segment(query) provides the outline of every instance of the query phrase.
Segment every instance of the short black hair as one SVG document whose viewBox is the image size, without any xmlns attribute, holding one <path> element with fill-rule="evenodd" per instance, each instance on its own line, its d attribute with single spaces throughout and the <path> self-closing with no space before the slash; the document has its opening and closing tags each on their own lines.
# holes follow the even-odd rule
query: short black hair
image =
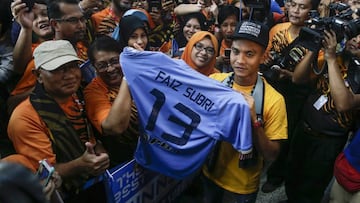
<svg viewBox="0 0 360 203">
<path fill-rule="evenodd" d="M 64 14 L 61 12 L 59 4 L 62 3 L 72 4 L 76 4 L 76 5 L 80 2 L 77 0 L 48 0 L 47 3 L 47 8 L 48 18 L 51 19 L 57 19 L 61 18 Z"/>
<path fill-rule="evenodd" d="M 239 18 L 240 12 L 239 8 L 236 7 L 232 5 L 227 5 L 222 7 L 221 7 L 219 11 L 218 18 L 218 22 L 220 26 L 228 17 L 232 16 L 236 16 L 237 21 Z"/>
<path fill-rule="evenodd" d="M 94 66 L 95 60 L 95 56 L 94 58 L 95 52 L 99 51 L 114 52 L 121 54 L 121 47 L 119 43 L 114 39 L 109 36 L 105 35 L 102 35 L 102 36 L 95 39 L 90 46 L 87 52 L 88 53 L 88 57 L 92 65 L 93 64 Z"/>
</svg>

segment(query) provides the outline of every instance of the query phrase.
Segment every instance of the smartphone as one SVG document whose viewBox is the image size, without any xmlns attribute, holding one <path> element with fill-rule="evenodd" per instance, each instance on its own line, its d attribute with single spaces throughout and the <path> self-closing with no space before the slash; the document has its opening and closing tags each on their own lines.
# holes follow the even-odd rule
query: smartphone
<svg viewBox="0 0 360 203">
<path fill-rule="evenodd" d="M 39 162 L 39 166 L 38 170 L 36 174 L 40 180 L 43 184 L 44 188 L 48 184 L 55 170 L 55 168 L 49 164 L 47 160 L 45 159 L 40 161 Z"/>
<path fill-rule="evenodd" d="M 150 12 L 159 12 L 161 7 L 161 3 L 160 0 L 151 0 L 149 4 L 149 8 L 151 9 Z"/>
<path fill-rule="evenodd" d="M 224 50 L 224 53 L 225 57 L 230 57 L 231 49 L 227 48 Z"/>
<path fill-rule="evenodd" d="M 31 11 L 35 3 L 35 1 L 33 0 L 22 0 L 23 3 L 25 3 L 29 10 L 30 11 Z"/>
</svg>

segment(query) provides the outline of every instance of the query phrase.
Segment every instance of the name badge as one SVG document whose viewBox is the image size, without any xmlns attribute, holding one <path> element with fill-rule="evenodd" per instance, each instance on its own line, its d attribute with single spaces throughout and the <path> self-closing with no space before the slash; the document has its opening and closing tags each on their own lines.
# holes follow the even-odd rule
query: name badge
<svg viewBox="0 0 360 203">
<path fill-rule="evenodd" d="M 323 105 L 327 103 L 328 99 L 329 98 L 325 95 L 321 95 L 313 105 L 318 111 Z"/>
</svg>

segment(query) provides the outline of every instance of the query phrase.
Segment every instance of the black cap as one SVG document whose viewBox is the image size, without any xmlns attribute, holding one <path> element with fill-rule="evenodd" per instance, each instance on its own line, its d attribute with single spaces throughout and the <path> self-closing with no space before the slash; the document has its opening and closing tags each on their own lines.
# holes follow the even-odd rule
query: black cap
<svg viewBox="0 0 360 203">
<path fill-rule="evenodd" d="M 267 47 L 269 39 L 269 28 L 265 25 L 260 23 L 247 21 L 243 21 L 238 24 L 235 30 L 233 35 L 229 38 L 234 39 L 246 39 L 255 42 L 259 44 L 265 48 Z"/>
</svg>

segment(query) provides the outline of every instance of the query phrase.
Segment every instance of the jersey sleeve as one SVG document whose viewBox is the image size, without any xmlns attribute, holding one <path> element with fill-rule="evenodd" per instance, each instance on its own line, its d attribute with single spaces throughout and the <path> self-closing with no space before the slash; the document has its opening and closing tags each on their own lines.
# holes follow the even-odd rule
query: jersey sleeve
<svg viewBox="0 0 360 203">
<path fill-rule="evenodd" d="M 236 150 L 244 154 L 250 152 L 252 148 L 252 134 L 251 117 L 250 110 L 245 100 L 239 93 L 237 96 L 227 104 L 219 111 L 219 115 L 217 116 L 218 120 L 218 126 L 221 130 L 222 134 L 221 139 L 230 143 L 231 143 Z"/>
</svg>

